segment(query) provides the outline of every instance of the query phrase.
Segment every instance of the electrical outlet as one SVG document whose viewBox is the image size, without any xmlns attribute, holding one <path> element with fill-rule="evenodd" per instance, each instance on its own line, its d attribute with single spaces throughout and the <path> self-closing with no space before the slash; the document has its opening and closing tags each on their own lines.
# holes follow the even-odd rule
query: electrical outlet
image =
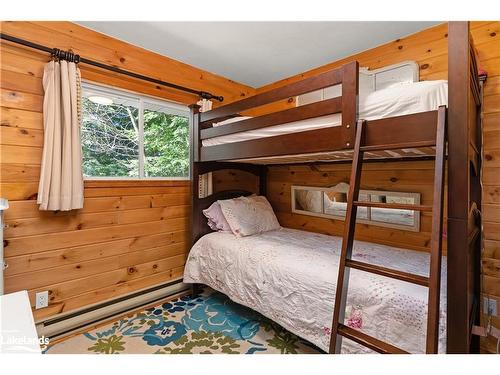
<svg viewBox="0 0 500 375">
<path fill-rule="evenodd" d="M 49 299 L 48 296 L 48 291 L 44 291 L 42 292 L 36 293 L 36 304 L 35 308 L 38 309 L 44 308 L 48 306 Z"/>
<path fill-rule="evenodd" d="M 483 300 L 483 313 L 487 315 L 493 316 L 497 316 L 497 305 L 496 300 L 492 298 L 484 297 Z"/>
</svg>

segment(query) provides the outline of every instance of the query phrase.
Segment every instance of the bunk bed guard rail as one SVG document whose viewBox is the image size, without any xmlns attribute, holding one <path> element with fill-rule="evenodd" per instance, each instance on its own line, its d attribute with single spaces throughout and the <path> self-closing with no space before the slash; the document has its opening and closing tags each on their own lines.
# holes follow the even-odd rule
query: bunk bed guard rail
<svg viewBox="0 0 500 375">
<path fill-rule="evenodd" d="M 285 155 L 293 144 L 294 153 L 308 153 L 326 151 L 337 149 L 352 149 L 355 135 L 355 126 L 357 119 L 358 96 L 359 86 L 359 66 L 357 60 L 336 69 L 330 70 L 323 73 L 222 106 L 210 111 L 200 113 L 197 106 L 192 106 L 193 162 L 238 159 L 257 155 L 262 156 Z M 281 135 L 258 140 L 217 146 L 202 147 L 202 140 L 252 130 L 328 115 L 335 113 L 342 113 L 342 122 L 340 127 L 322 129 L 324 137 L 316 133 L 306 131 L 299 133 Z M 338 84 L 342 84 L 342 95 L 339 97 L 250 118 L 227 126 L 213 127 L 214 123 L 238 116 L 243 112 L 248 111 L 286 99 Z"/>
</svg>

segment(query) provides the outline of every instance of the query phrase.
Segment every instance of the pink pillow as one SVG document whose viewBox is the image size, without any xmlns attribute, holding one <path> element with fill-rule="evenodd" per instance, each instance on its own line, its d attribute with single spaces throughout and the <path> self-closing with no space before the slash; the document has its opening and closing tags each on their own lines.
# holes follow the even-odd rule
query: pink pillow
<svg viewBox="0 0 500 375">
<path fill-rule="evenodd" d="M 203 214 L 207 217 L 208 221 L 207 223 L 211 229 L 215 231 L 226 232 L 231 232 L 231 229 L 229 225 L 222 212 L 220 205 L 218 201 L 216 201 L 207 209 L 203 210 Z"/>
</svg>

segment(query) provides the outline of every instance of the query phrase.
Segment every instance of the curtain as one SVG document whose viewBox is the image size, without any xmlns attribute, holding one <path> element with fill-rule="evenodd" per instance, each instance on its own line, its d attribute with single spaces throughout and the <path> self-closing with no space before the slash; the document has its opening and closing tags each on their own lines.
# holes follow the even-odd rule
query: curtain
<svg viewBox="0 0 500 375">
<path fill-rule="evenodd" d="M 37 202 L 40 210 L 65 211 L 83 208 L 83 182 L 81 144 L 80 137 L 81 109 L 81 84 L 80 71 L 74 62 L 60 61 L 51 61 L 45 66 L 43 79 L 44 95 L 43 109 L 44 131 L 44 144 Z"/>
</svg>

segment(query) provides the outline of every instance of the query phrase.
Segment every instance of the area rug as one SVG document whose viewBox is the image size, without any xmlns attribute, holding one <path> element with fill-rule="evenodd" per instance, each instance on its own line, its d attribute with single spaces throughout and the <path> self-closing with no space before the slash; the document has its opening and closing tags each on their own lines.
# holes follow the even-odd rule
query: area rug
<svg viewBox="0 0 500 375">
<path fill-rule="evenodd" d="M 280 326 L 252 310 L 232 302 L 227 296 L 207 288 L 202 294 L 195 296 L 185 296 L 133 314 L 90 331 L 82 333 L 49 346 L 44 353 L 51 354 L 185 354 L 191 353 L 210 354 L 224 353 L 231 354 L 279 354 L 320 353 L 318 349 L 311 344 L 289 332 Z"/>
</svg>

